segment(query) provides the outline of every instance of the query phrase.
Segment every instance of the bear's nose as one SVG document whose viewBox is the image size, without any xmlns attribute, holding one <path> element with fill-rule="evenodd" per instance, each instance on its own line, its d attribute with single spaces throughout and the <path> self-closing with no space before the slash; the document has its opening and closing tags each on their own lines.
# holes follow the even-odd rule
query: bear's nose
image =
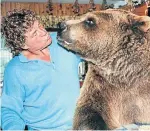
<svg viewBox="0 0 150 131">
<path fill-rule="evenodd" d="M 65 22 L 60 22 L 57 24 L 57 28 L 58 27 L 60 32 L 65 31 L 67 28 L 67 26 Z"/>
</svg>

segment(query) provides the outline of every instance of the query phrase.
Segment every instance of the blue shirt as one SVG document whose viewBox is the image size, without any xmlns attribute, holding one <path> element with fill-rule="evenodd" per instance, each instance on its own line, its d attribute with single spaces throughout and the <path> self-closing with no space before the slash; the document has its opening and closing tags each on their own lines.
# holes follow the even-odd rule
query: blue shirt
<svg viewBox="0 0 150 131">
<path fill-rule="evenodd" d="M 19 130 L 24 129 L 25 125 L 28 125 L 29 130 L 35 129 L 40 130 L 44 129 L 57 130 L 66 130 L 72 128 L 72 123 L 77 99 L 79 95 L 79 91 L 80 89 L 79 85 L 78 70 L 78 66 L 80 59 L 75 55 L 59 46 L 56 39 L 56 32 L 51 34 L 52 39 L 52 43 L 49 47 L 51 59 L 51 62 L 47 62 L 40 60 L 29 60 L 21 54 L 19 56 L 15 56 L 8 64 L 5 70 L 4 75 L 4 84 L 2 92 L 2 128 L 6 130 L 7 129 L 12 129 Z"/>
</svg>

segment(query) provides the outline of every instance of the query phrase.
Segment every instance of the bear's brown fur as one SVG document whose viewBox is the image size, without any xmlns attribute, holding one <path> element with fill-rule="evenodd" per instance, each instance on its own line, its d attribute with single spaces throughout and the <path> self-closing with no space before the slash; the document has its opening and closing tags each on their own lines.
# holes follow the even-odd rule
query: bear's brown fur
<svg viewBox="0 0 150 131">
<path fill-rule="evenodd" d="M 91 12 L 84 15 L 80 19 L 76 20 L 70 20 L 62 23 L 63 31 L 58 33 L 58 39 L 64 47 L 78 54 L 89 63 L 88 67 L 88 71 L 81 92 L 77 105 L 76 112 L 75 112 L 73 129 L 93 129 L 97 130 L 104 129 L 113 129 L 132 123 L 150 123 L 150 29 L 150 18 L 146 16 L 138 16 L 126 11 L 114 9 L 97 12 Z"/>
</svg>

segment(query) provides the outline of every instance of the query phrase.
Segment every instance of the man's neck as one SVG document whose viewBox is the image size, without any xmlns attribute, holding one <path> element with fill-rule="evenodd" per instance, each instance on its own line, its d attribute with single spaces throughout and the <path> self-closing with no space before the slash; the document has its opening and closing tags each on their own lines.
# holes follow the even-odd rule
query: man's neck
<svg viewBox="0 0 150 131">
<path fill-rule="evenodd" d="M 49 62 L 51 61 L 49 49 L 47 48 L 45 48 L 45 49 L 37 51 L 32 52 L 28 50 L 26 50 L 22 52 L 25 57 L 27 57 L 27 59 L 32 60 L 37 59 Z"/>
</svg>

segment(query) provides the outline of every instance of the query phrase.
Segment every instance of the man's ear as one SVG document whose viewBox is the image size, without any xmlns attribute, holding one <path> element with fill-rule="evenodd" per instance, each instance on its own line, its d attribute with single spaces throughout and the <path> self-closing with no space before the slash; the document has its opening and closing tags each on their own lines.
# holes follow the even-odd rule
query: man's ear
<svg viewBox="0 0 150 131">
<path fill-rule="evenodd" d="M 143 31 L 143 32 L 147 32 L 150 28 L 150 17 L 146 16 L 134 16 L 134 19 L 132 23 L 132 28 L 135 29 L 137 28 Z"/>
<path fill-rule="evenodd" d="M 21 48 L 25 50 L 29 49 L 30 48 L 26 45 L 25 45 Z"/>
</svg>

